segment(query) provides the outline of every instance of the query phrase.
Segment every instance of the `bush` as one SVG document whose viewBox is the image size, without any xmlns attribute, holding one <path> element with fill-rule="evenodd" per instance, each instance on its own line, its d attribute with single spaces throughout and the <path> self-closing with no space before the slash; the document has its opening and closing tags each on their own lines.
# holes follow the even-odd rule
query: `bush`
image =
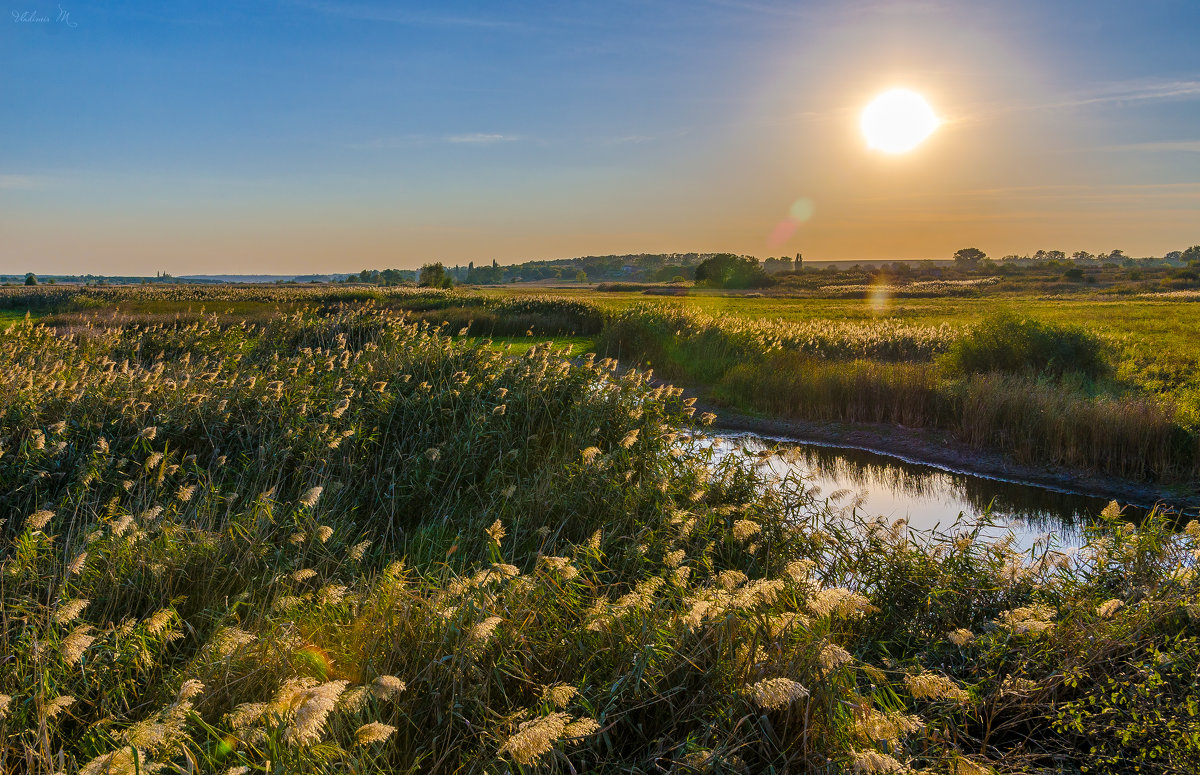
<svg viewBox="0 0 1200 775">
<path fill-rule="evenodd" d="M 954 343 L 943 358 L 943 366 L 948 372 L 959 375 L 996 371 L 1014 374 L 1033 374 L 1060 377 L 1066 373 L 1081 373 L 1094 380 L 1108 371 L 1103 342 L 1095 336 L 1076 326 L 1055 325 L 1017 316 L 1010 313 L 1002 313 L 986 319 Z"/>
</svg>

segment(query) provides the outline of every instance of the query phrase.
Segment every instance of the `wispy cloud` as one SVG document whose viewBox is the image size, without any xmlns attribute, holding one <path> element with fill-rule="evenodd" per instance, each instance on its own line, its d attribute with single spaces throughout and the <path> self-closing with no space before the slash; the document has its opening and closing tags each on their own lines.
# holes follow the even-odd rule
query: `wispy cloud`
<svg viewBox="0 0 1200 775">
<path fill-rule="evenodd" d="M 971 200 L 1016 201 L 1025 202 L 1031 200 L 1071 200 L 1081 202 L 1117 201 L 1126 202 L 1131 200 L 1152 201 L 1179 201 L 1200 199 L 1200 183 L 1147 183 L 1143 184 L 1056 184 L 965 189 L 953 192 L 934 192 L 926 193 L 906 192 L 901 195 L 859 197 L 853 201 L 864 204 L 902 204 L 951 197 L 960 202 Z M 914 205 L 914 209 L 922 209 L 923 205 Z"/>
<path fill-rule="evenodd" d="M 49 178 L 42 176 L 19 175 L 7 174 L 0 174 L 0 190 L 20 190 L 24 191 L 41 189 L 46 187 L 50 182 Z"/>
<path fill-rule="evenodd" d="M 444 138 L 445 142 L 456 144 L 490 144 L 515 141 L 521 138 L 517 136 L 491 133 L 469 133 L 465 134 L 448 135 Z"/>
<path fill-rule="evenodd" d="M 440 135 L 424 134 L 408 134 L 379 137 L 363 142 L 351 144 L 350 148 L 361 150 L 394 149 L 442 144 L 469 145 L 487 145 L 520 141 L 528 138 L 522 136 L 497 133 L 471 132 Z"/>
<path fill-rule="evenodd" d="M 1144 153 L 1177 152 L 1200 153 L 1200 139 L 1190 141 L 1175 141 L 1155 142 L 1133 143 L 1105 146 L 1095 149 L 1103 151 Z"/>
<path fill-rule="evenodd" d="M 1200 80 L 1190 79 L 1163 81 L 1125 81 L 1094 85 L 1050 100 L 1003 102 L 978 104 L 958 115 L 947 119 L 951 123 L 964 124 L 977 123 L 999 115 L 1078 108 L 1139 104 L 1144 105 L 1148 103 L 1200 99 Z"/>
<path fill-rule="evenodd" d="M 792 0 L 709 0 L 713 6 L 738 12 L 773 17 L 782 17 L 807 19 L 825 17 L 834 13 L 850 16 L 868 14 L 889 14 L 900 15 L 936 13 L 945 9 L 946 0 L 842 0 L 838 3 L 821 7 L 798 3 Z"/>
<path fill-rule="evenodd" d="M 1059 101 L 1037 106 L 1045 108 L 1059 108 L 1106 104 L 1183 99 L 1200 97 L 1200 80 L 1177 80 L 1154 82 L 1118 82 L 1102 85 L 1076 94 Z"/>
<path fill-rule="evenodd" d="M 457 15 L 418 13 L 390 6 L 380 6 L 358 3 L 343 3 L 323 2 L 319 0 L 290 0 L 293 5 L 321 13 L 359 21 L 424 26 L 449 26 L 506 29 L 516 29 L 529 28 L 524 24 L 482 15 Z"/>
</svg>

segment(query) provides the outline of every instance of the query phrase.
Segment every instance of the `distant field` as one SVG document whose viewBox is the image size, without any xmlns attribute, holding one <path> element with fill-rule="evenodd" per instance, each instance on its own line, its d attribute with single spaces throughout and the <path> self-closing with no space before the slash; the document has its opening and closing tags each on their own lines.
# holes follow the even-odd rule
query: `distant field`
<svg viewBox="0 0 1200 775">
<path fill-rule="evenodd" d="M 936 325 L 947 323 L 965 328 L 1002 309 L 1046 321 L 1078 325 L 1116 342 L 1124 353 L 1124 375 L 1156 391 L 1170 391 L 1181 387 L 1200 385 L 1200 326 L 1200 304 L 1189 301 L 1131 298 L 1117 301 L 1105 298 L 1052 298 L 1006 294 L 1000 297 L 899 299 L 876 309 L 863 299 L 784 298 L 708 291 L 677 298 L 645 295 L 641 293 L 597 293 L 589 290 L 557 291 L 553 295 L 585 299 L 615 311 L 646 303 L 683 305 L 710 314 L 725 314 L 753 320 L 778 320 L 800 322 L 823 320 L 868 323 L 886 318 L 917 325 Z M 510 291 L 489 291 L 502 294 Z"/>
<path fill-rule="evenodd" d="M 362 303 L 407 314 L 411 320 L 493 340 L 493 347 L 515 356 L 549 339 L 566 346 L 573 357 L 589 351 L 654 369 L 657 375 L 691 385 L 716 402 L 741 411 L 818 422 L 893 424 L 939 430 L 975 447 L 998 450 L 1027 465 L 1061 465 L 1135 479 L 1195 482 L 1200 470 L 1200 354 L 1192 343 L 1200 330 L 1200 305 L 1187 301 L 1082 294 L 1060 297 L 1007 292 L 988 295 L 883 300 L 799 298 L 699 290 L 680 298 L 629 292 L 598 292 L 593 289 L 468 288 L 452 291 L 327 285 L 298 287 L 220 287 L 166 286 L 153 288 L 8 290 L 0 301 L 5 320 L 20 318 L 28 308 L 45 323 L 67 331 L 78 326 L 195 323 L 202 318 L 231 326 Z M 1102 373 L 1080 374 L 1070 359 L 1053 364 L 1054 376 L 1041 373 L 1047 365 L 1034 363 L 1002 373 L 967 373 L 948 368 L 941 357 L 990 315 L 1003 311 L 1057 330 L 1074 327 L 1100 339 L 1109 365 Z"/>
</svg>

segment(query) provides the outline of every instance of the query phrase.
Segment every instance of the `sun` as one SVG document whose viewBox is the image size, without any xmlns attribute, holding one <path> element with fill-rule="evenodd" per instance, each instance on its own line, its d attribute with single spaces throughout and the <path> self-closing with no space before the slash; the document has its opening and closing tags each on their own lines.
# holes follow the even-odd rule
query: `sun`
<svg viewBox="0 0 1200 775">
<path fill-rule="evenodd" d="M 922 96 L 908 89 L 896 88 L 880 94 L 865 107 L 861 115 L 860 126 L 869 148 L 892 154 L 904 153 L 912 150 L 924 141 L 941 123 L 928 103 Z"/>
</svg>

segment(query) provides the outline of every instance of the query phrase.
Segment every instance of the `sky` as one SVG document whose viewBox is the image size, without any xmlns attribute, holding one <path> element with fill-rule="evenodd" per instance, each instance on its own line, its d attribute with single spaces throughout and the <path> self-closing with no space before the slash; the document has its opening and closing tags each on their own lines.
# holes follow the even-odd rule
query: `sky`
<svg viewBox="0 0 1200 775">
<path fill-rule="evenodd" d="M 974 245 L 996 257 L 1045 249 L 1154 255 L 1200 243 L 1200 7 L 1198 0 L 745 0 L 414 2 L 303 0 L 7 1 L 0 30 L 0 273 L 184 274 L 349 272 L 365 268 L 412 268 L 431 261 L 505 263 L 596 254 L 727 251 L 764 257 L 802 252 L 807 261 L 944 258 Z M 943 124 L 914 152 L 893 156 L 870 149 L 858 129 L 859 114 L 872 97 L 897 86 L 923 94 Z"/>
</svg>

